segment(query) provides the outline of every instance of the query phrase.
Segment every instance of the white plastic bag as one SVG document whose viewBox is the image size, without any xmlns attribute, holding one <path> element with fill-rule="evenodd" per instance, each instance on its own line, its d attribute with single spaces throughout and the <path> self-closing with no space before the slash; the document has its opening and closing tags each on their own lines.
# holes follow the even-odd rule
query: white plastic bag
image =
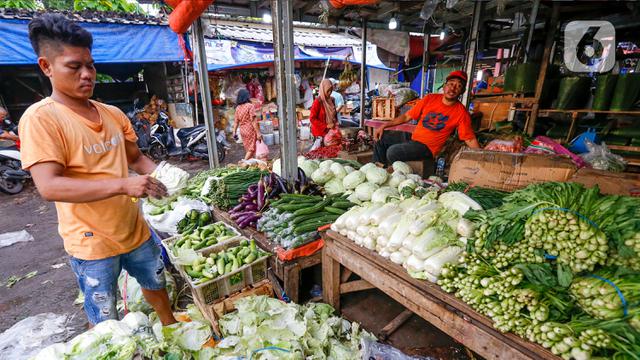
<svg viewBox="0 0 640 360">
<path fill-rule="evenodd" d="M 59 315 L 51 313 L 43 313 L 34 316 L 28 317 L 15 324 L 4 332 L 0 334 L 0 357 L 4 359 L 29 359 L 34 356 L 42 349 L 52 344 L 65 340 L 66 338 L 73 329 L 66 327 L 72 318 L 68 315 Z"/>
<path fill-rule="evenodd" d="M 20 230 L 22 231 L 11 232 L 0 234 L 0 248 L 12 245 L 19 242 L 23 242 L 34 241 L 33 236 L 25 230 Z"/>
<path fill-rule="evenodd" d="M 599 146 L 588 139 L 585 139 L 585 145 L 589 152 L 580 155 L 585 161 L 591 165 L 594 169 L 615 172 L 620 172 L 624 171 L 626 167 L 626 163 L 621 156 L 611 153 L 604 142 Z"/>
<path fill-rule="evenodd" d="M 158 231 L 168 233 L 171 235 L 177 235 L 177 225 L 179 221 L 183 219 L 188 212 L 194 209 L 200 211 L 208 211 L 208 206 L 203 202 L 199 200 L 189 199 L 185 197 L 179 197 L 174 205 L 174 209 L 159 215 L 147 215 L 153 206 L 146 201 L 143 201 L 142 207 L 145 218 L 151 227 Z"/>
</svg>

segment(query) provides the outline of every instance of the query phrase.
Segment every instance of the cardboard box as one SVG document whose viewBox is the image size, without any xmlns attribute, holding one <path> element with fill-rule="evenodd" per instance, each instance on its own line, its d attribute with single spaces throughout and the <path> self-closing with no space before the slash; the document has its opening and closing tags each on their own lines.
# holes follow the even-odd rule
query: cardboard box
<svg viewBox="0 0 640 360">
<path fill-rule="evenodd" d="M 549 181 L 566 181 L 572 177 L 578 169 L 569 158 L 561 156 L 515 153 L 510 153 L 467 149 L 458 153 L 452 162 L 449 175 L 449 182 L 465 182 L 475 186 L 479 186 L 501 190 L 511 191 L 525 187 L 530 184 Z"/>
<path fill-rule="evenodd" d="M 603 194 L 635 196 L 640 196 L 640 174 L 626 173 L 617 173 L 592 169 L 584 168 L 579 170 L 573 175 L 569 181 L 579 183 L 588 187 L 599 186 L 600 190 Z"/>
</svg>

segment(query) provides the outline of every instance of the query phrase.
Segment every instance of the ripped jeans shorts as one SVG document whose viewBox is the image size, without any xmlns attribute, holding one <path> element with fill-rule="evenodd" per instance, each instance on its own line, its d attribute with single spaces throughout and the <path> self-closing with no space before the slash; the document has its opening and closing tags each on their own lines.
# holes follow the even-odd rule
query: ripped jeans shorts
<svg viewBox="0 0 640 360">
<path fill-rule="evenodd" d="M 98 260 L 83 260 L 71 257 L 70 262 L 71 267 L 76 276 L 79 286 L 85 297 L 84 304 L 84 309 L 91 324 L 95 324 L 110 319 L 118 319 L 116 304 L 118 293 L 117 279 L 123 268 L 136 279 L 143 289 L 152 290 L 160 290 L 165 288 L 164 265 L 159 248 L 151 238 L 139 247 L 129 253 Z"/>
</svg>

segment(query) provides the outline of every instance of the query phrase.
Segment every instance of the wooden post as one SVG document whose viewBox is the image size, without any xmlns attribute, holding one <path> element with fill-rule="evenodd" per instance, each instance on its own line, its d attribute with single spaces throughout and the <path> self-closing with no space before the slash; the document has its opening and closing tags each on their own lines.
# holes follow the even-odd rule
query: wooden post
<svg viewBox="0 0 640 360">
<path fill-rule="evenodd" d="M 544 84 L 550 56 L 559 19 L 559 3 L 553 3 L 551 19 L 550 20 L 550 25 L 547 30 L 547 35 L 544 52 L 541 62 L 540 72 L 537 80 L 535 94 L 535 101 L 532 107 L 529 120 L 527 122 L 527 126 L 526 131 L 529 135 L 533 135 L 534 132 L 540 105 L 540 100 Z"/>
<path fill-rule="evenodd" d="M 580 113 L 577 111 L 575 111 L 571 113 L 571 122 L 567 137 L 565 140 L 568 143 L 572 140 L 575 135 L 577 120 Z"/>
<path fill-rule="evenodd" d="M 291 266 L 286 266 L 284 269 L 284 280 L 283 278 L 284 286 L 284 291 L 292 302 L 298 303 L 299 299 L 299 289 L 301 268 L 299 264 L 297 263 Z"/>
<path fill-rule="evenodd" d="M 322 261 L 323 295 L 324 301 L 334 307 L 338 313 L 340 311 L 340 263 L 332 258 L 329 254 L 331 245 L 329 243 L 331 240 L 325 242 L 325 245 L 322 250 Z"/>
</svg>

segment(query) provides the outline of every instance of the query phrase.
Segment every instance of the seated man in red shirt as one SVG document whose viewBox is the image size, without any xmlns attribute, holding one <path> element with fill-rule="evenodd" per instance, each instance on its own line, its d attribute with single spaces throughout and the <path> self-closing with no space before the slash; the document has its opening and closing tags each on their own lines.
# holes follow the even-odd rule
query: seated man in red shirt
<svg viewBox="0 0 640 360">
<path fill-rule="evenodd" d="M 464 93 L 468 75 L 462 71 L 454 71 L 447 77 L 443 94 L 431 94 L 424 97 L 409 111 L 386 123 L 374 131 L 374 162 L 381 163 L 387 166 L 396 161 L 412 161 L 423 160 L 425 165 L 423 174 L 425 178 L 434 173 L 434 159 L 439 154 L 450 135 L 457 129 L 459 138 L 472 148 L 480 147 L 471 126 L 470 116 L 464 105 L 457 99 Z M 413 134 L 396 131 L 385 131 L 386 128 L 405 123 L 413 119 L 418 121 Z"/>
</svg>

